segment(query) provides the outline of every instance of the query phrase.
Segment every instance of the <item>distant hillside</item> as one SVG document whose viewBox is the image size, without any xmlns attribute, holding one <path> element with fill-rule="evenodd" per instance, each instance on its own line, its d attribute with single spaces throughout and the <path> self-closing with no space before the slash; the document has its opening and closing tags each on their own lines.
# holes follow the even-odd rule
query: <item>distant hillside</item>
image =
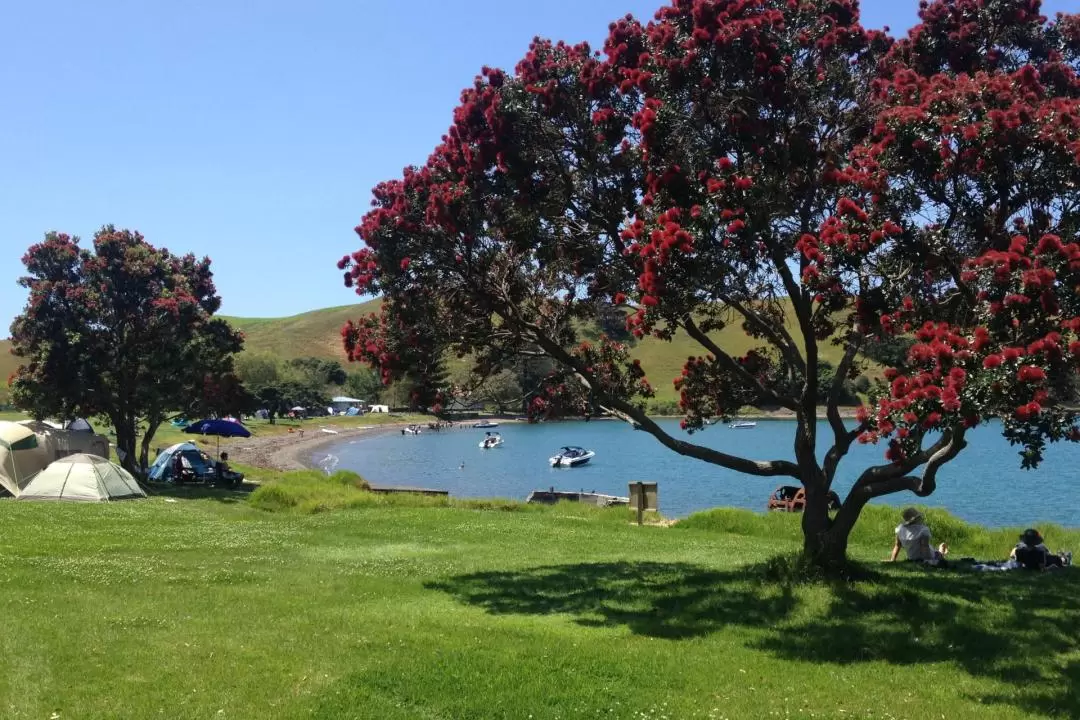
<svg viewBox="0 0 1080 720">
<path fill-rule="evenodd" d="M 5 403 L 8 401 L 9 393 L 7 381 L 18 365 L 17 359 L 10 353 L 11 345 L 11 340 L 0 340 L 0 403 Z"/>
<path fill-rule="evenodd" d="M 314 311 L 290 317 L 273 319 L 240 318 L 226 317 L 228 321 L 245 334 L 245 347 L 248 351 L 271 353 L 283 358 L 310 356 L 333 358 L 344 361 L 345 357 L 341 344 L 340 329 L 345 322 L 376 310 L 379 300 L 373 300 L 366 303 Z M 640 361 L 657 394 L 656 401 L 678 400 L 671 381 L 680 374 L 688 357 L 703 355 L 705 351 L 681 331 L 669 342 L 648 338 L 632 345 L 631 356 Z M 721 347 L 735 355 L 742 355 L 761 343 L 745 335 L 736 324 L 712 335 Z M 822 359 L 837 366 L 842 355 L 842 349 L 824 342 L 820 347 Z M 793 337 L 801 338 L 797 326 L 790 317 L 787 326 Z"/>
<path fill-rule="evenodd" d="M 332 358 L 345 361 L 340 332 L 341 328 L 348 319 L 354 319 L 378 310 L 379 300 L 373 300 L 365 303 L 318 310 L 283 318 L 239 318 L 227 316 L 223 318 L 245 335 L 245 350 L 273 354 L 286 359 L 308 356 Z"/>
</svg>

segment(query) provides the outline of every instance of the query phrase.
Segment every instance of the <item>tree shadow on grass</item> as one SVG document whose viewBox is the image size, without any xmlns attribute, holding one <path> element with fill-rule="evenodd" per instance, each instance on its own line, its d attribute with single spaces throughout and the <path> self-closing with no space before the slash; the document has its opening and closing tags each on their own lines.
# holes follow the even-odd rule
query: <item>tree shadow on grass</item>
<svg viewBox="0 0 1080 720">
<path fill-rule="evenodd" d="M 686 563 L 639 563 L 617 562 L 552 566 L 464 575 L 427 585 L 494 614 L 567 614 L 583 626 L 623 626 L 637 634 L 674 640 L 704 636 L 734 625 L 760 630 L 747 645 L 780 658 L 804 662 L 846 664 L 881 661 L 899 665 L 951 662 L 972 676 L 1000 682 L 1008 692 L 973 699 L 983 702 L 1009 704 L 1040 714 L 1080 717 L 1080 606 L 1080 573 L 1071 569 L 1057 573 L 978 574 L 907 567 L 871 574 L 863 583 L 805 586 L 768 579 L 760 567 L 724 572 Z"/>
<path fill-rule="evenodd" d="M 1080 575 L 1075 570 L 1041 573 L 988 573 L 937 571 L 909 566 L 876 576 L 871 582 L 834 587 L 824 611 L 761 637 L 754 646 L 790 660 L 845 664 L 880 660 L 899 665 L 934 662 L 951 662 L 974 677 L 989 678 L 1011 687 L 1013 692 L 975 698 L 982 702 L 1011 704 L 1042 715 L 1080 717 L 1080 663 L 1074 659 L 1080 648 Z"/>
<path fill-rule="evenodd" d="M 446 592 L 468 604 L 477 605 L 494 614 L 566 614 L 575 616 L 575 621 L 586 626 L 626 626 L 636 634 L 673 639 L 696 637 L 715 632 L 730 624 L 749 625 L 767 625 L 787 615 L 794 607 L 795 599 L 790 587 L 753 586 L 735 573 L 725 573 L 686 563 L 616 562 L 608 563 L 552 566 L 504 572 L 485 572 L 455 577 L 443 582 L 427 584 L 429 588 Z"/>
</svg>

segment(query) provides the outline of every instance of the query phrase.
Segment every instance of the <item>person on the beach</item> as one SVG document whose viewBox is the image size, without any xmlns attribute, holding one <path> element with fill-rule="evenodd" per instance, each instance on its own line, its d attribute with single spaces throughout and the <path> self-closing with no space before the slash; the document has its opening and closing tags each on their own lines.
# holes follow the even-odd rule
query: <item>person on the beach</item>
<svg viewBox="0 0 1080 720">
<path fill-rule="evenodd" d="M 945 556 L 950 552 L 946 543 L 941 543 L 936 549 L 931 546 L 931 530 L 926 526 L 922 513 L 915 508 L 907 508 L 902 513 L 902 523 L 896 528 L 894 546 L 891 554 L 890 561 L 896 561 L 902 548 L 906 553 L 907 560 L 937 566 L 945 564 Z"/>
</svg>

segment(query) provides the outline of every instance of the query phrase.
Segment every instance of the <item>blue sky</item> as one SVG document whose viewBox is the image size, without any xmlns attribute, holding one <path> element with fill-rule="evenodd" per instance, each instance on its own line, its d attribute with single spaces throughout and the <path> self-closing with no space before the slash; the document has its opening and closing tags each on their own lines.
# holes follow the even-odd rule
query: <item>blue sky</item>
<svg viewBox="0 0 1080 720">
<path fill-rule="evenodd" d="M 661 0 L 379 0 L 311 0 L 307 2 L 211 0 L 170 3 L 133 0 L 46 0 L 8 4 L 0 31 L 0 85 L 5 99 L 0 119 L 0 337 L 26 300 L 17 284 L 23 250 L 53 229 L 88 238 L 106 222 L 139 230 L 155 245 L 211 257 L 226 314 L 276 317 L 358 300 L 342 283 L 334 261 L 360 244 L 352 230 L 368 206 L 371 186 L 426 158 L 447 127 L 460 91 L 484 64 L 512 68 L 534 35 L 600 44 L 610 21 L 628 12 L 651 17 Z M 865 25 L 902 30 L 916 22 L 916 0 L 870 0 L 862 5 Z M 1076 7 L 1077 0 L 1047 2 L 1047 11 Z"/>
</svg>

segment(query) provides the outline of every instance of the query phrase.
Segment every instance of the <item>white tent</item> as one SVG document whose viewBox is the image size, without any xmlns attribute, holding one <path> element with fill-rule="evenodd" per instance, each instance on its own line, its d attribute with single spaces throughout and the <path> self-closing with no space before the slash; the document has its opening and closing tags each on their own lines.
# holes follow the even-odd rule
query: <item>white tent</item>
<svg viewBox="0 0 1080 720">
<path fill-rule="evenodd" d="M 0 486 L 13 495 L 17 496 L 36 474 L 45 468 L 51 459 L 46 448 L 32 429 L 18 423 L 0 421 Z"/>
<path fill-rule="evenodd" d="M 74 454 L 56 461 L 37 474 L 18 496 L 18 500 L 53 500 L 95 502 L 105 502 L 122 499 L 147 497 L 131 475 L 121 467 L 99 456 L 86 454 Z"/>
<path fill-rule="evenodd" d="M 86 453 L 108 458 L 109 454 L 109 442 L 107 437 L 95 433 L 78 430 L 62 429 L 55 423 L 47 421 L 41 422 L 33 420 L 27 420 L 18 423 L 29 428 L 37 435 L 39 444 L 44 447 L 46 455 L 46 464 L 69 455 L 79 453 Z"/>
</svg>

